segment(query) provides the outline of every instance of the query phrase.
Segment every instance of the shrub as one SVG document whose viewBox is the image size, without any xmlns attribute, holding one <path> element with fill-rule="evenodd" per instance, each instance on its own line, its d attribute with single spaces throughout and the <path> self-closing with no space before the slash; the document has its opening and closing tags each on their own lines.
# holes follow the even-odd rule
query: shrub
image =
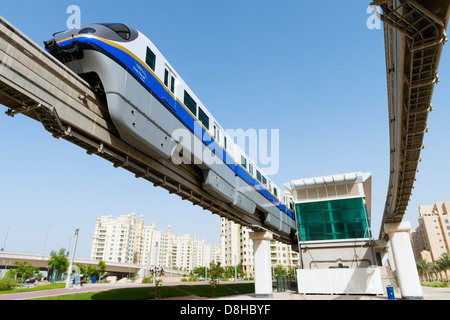
<svg viewBox="0 0 450 320">
<path fill-rule="evenodd" d="M 10 272 L 7 272 L 1 280 L 0 278 L 0 291 L 8 291 L 13 289 L 19 286 L 19 283 L 15 280 L 13 278 Z"/>
<path fill-rule="evenodd" d="M 423 282 L 422 285 L 428 287 L 448 287 L 448 284 L 444 282 L 436 281 L 432 282 Z"/>
<path fill-rule="evenodd" d="M 149 283 L 153 283 L 153 278 L 151 277 L 145 277 L 144 279 L 143 277 L 142 283 L 144 284 Z"/>
</svg>

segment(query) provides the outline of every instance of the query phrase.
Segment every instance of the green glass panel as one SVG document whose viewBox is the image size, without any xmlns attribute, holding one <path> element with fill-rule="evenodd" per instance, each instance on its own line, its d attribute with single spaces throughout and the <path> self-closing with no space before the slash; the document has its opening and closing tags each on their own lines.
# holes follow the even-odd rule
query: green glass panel
<svg viewBox="0 0 450 320">
<path fill-rule="evenodd" d="M 339 208 L 339 204 L 338 200 L 333 200 L 335 201 L 324 201 L 319 203 L 321 210 L 338 210 Z"/>
<path fill-rule="evenodd" d="M 339 208 L 344 209 L 342 210 L 346 209 L 359 208 L 363 207 L 363 199 L 361 198 L 356 198 L 352 199 L 338 200 L 339 204 Z"/>
<path fill-rule="evenodd" d="M 362 198 L 346 199 L 299 204 L 296 205 L 300 233 L 303 241 L 318 240 L 329 240 L 359 238 L 367 238 L 369 235 L 367 231 L 366 212 L 366 207 Z"/>
<path fill-rule="evenodd" d="M 314 202 L 313 203 L 309 203 L 301 204 L 300 207 L 300 212 L 302 213 L 319 212 L 321 211 L 320 207 L 320 203 Z"/>
<path fill-rule="evenodd" d="M 312 212 L 312 213 L 308 213 L 304 215 L 303 214 L 304 219 L 304 223 L 315 223 L 322 222 L 321 212 Z"/>
<path fill-rule="evenodd" d="M 359 208 L 355 209 L 347 209 L 342 211 L 342 220 L 350 221 L 353 220 L 358 220 L 365 219 L 365 215 L 364 208 Z"/>
</svg>

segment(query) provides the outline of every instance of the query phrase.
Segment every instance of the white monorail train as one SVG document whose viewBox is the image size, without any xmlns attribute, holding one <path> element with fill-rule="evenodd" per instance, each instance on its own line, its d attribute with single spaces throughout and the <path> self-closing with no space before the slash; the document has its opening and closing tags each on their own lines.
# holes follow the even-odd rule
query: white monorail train
<svg viewBox="0 0 450 320">
<path fill-rule="evenodd" d="M 143 152 L 157 159 L 168 159 L 181 143 L 184 150 L 189 150 L 195 163 L 203 170 L 204 176 L 203 186 L 206 191 L 228 203 L 244 213 L 254 214 L 256 207 L 265 213 L 265 223 L 288 235 L 296 231 L 295 216 L 291 200 L 282 193 L 234 142 L 192 91 L 151 41 L 139 31 L 119 23 L 109 24 L 91 24 L 81 28 L 54 34 L 52 39 L 45 42 L 46 49 L 68 67 L 87 81 L 102 93 L 106 99 L 109 114 L 122 139 Z M 171 136 L 178 129 L 183 129 L 191 135 L 190 140 Z M 203 161 L 205 147 L 215 161 Z M 202 148 L 192 148 L 195 142 Z"/>
</svg>

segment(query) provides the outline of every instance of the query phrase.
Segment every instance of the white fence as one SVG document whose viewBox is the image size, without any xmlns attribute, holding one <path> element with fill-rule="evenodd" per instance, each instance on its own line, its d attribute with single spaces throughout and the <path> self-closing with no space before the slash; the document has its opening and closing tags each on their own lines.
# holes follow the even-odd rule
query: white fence
<svg viewBox="0 0 450 320">
<path fill-rule="evenodd" d="M 367 268 L 361 268 L 329 269 L 305 269 L 297 271 L 298 288 L 298 292 L 305 294 L 383 294 L 383 289 L 380 270 L 375 265 Z"/>
</svg>

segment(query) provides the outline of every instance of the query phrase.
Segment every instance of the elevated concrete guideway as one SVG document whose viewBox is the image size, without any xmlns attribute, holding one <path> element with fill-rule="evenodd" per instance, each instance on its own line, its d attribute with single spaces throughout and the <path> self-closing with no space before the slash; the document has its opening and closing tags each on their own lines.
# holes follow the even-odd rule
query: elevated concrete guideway
<svg viewBox="0 0 450 320">
<path fill-rule="evenodd" d="M 203 175 L 202 170 L 193 165 L 176 165 L 170 160 L 158 161 L 139 151 L 122 140 L 109 117 L 106 106 L 97 98 L 89 84 L 58 61 L 2 17 L 0 17 L 0 104 L 9 107 L 7 114 L 11 116 L 22 114 L 40 122 L 56 138 L 62 138 L 86 150 L 88 154 L 95 154 L 109 161 L 116 167 L 120 167 L 133 173 L 136 178 L 143 178 L 154 184 L 155 187 L 161 187 L 206 210 L 258 232 L 270 231 L 276 240 L 289 244 L 296 244 L 296 237 L 292 233 L 289 235 L 281 233 L 275 228 L 265 224 L 265 214 L 257 209 L 255 214 L 246 214 L 236 209 L 231 205 L 205 191 L 202 185 Z"/>
<path fill-rule="evenodd" d="M 418 170 L 418 164 L 421 160 L 420 154 L 424 146 L 424 135 L 428 130 L 427 121 L 429 112 L 433 111 L 432 98 L 435 84 L 440 80 L 437 73 L 444 44 L 447 40 L 446 30 L 448 25 L 450 9 L 450 0 L 376 0 L 370 5 L 379 5 L 383 12 L 380 17 L 384 24 L 386 56 L 386 68 L 388 91 L 390 138 L 390 177 L 387 197 L 381 225 L 379 238 L 388 240 L 388 236 L 384 227 L 385 223 L 401 223 L 408 205 Z"/>
<path fill-rule="evenodd" d="M 417 271 L 409 234 L 412 225 L 407 221 L 402 221 L 410 199 L 416 178 L 421 151 L 424 147 L 424 136 L 428 129 L 428 115 L 432 110 L 432 98 L 435 84 L 439 81 L 438 68 L 444 45 L 447 40 L 446 32 L 450 13 L 450 0 L 377 0 L 370 4 L 380 6 L 383 12 L 380 18 L 384 23 L 389 114 L 390 140 L 390 176 L 387 197 L 381 225 L 379 239 L 389 241 L 401 291 L 402 299 L 423 300 L 423 293 Z"/>
</svg>

